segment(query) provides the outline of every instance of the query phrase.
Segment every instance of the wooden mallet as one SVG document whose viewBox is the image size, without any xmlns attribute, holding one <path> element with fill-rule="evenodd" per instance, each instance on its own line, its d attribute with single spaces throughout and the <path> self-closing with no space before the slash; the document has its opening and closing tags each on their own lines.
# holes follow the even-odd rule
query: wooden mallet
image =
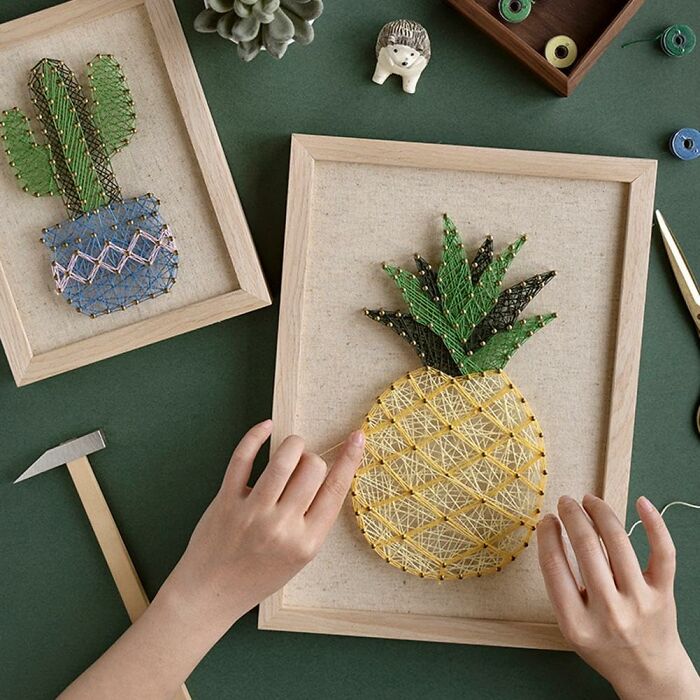
<svg viewBox="0 0 700 700">
<path fill-rule="evenodd" d="M 17 483 L 59 466 L 66 465 L 128 614 L 132 623 L 145 611 L 149 604 L 148 599 L 86 455 L 105 448 L 104 435 L 100 429 L 86 435 L 61 444 L 48 450 L 13 482 Z M 190 696 L 184 684 L 175 697 L 181 700 L 189 700 Z"/>
</svg>

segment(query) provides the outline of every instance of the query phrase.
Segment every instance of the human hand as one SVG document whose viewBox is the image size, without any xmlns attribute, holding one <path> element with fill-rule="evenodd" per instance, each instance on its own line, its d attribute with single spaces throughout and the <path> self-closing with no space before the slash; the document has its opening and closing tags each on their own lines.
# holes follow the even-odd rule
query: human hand
<svg viewBox="0 0 700 700">
<path fill-rule="evenodd" d="M 563 496 L 558 503 L 559 520 L 554 514 L 547 514 L 538 525 L 537 532 L 540 568 L 562 633 L 580 656 L 611 683 L 619 696 L 625 700 L 700 698 L 700 679 L 680 640 L 677 629 L 673 585 L 675 570 L 675 548 L 662 517 L 647 498 L 638 499 L 636 506 L 649 541 L 650 553 L 647 569 L 643 572 L 624 528 L 609 506 L 599 498 L 587 494 L 582 501 L 583 508 L 573 499 Z M 585 587 L 581 589 L 573 575 L 562 542 L 562 523 L 569 537 Z"/>
<path fill-rule="evenodd" d="M 253 427 L 236 447 L 218 493 L 196 526 L 186 551 L 164 586 L 167 593 L 174 593 L 180 615 L 188 615 L 192 624 L 226 629 L 239 617 L 281 587 L 315 556 L 337 516 L 363 452 L 364 437 L 360 430 L 348 436 L 331 470 L 318 455 L 305 451 L 304 441 L 298 436 L 288 436 L 271 456 L 268 465 L 252 489 L 247 486 L 255 457 L 271 433 L 272 421 L 266 421 Z"/>
<path fill-rule="evenodd" d="M 337 516 L 363 452 L 364 436 L 359 431 L 348 436 L 331 470 L 320 457 L 305 451 L 303 439 L 290 435 L 271 456 L 267 467 L 252 489 L 247 486 L 256 454 L 271 434 L 272 421 L 266 421 L 253 427 L 235 449 L 219 491 L 196 526 L 184 555 L 142 616 L 93 664 L 64 691 L 61 698 L 80 700 L 98 697 L 103 700 L 137 698 L 144 700 L 171 698 L 206 653 L 241 615 L 282 586 L 316 554 Z"/>
</svg>

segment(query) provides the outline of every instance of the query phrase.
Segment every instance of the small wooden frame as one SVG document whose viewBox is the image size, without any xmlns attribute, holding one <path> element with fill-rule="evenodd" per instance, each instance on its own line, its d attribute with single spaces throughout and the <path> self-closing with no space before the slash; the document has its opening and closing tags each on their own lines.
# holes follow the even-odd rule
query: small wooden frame
<svg viewBox="0 0 700 700">
<path fill-rule="evenodd" d="M 181 254 L 178 281 L 172 293 L 124 311 L 92 319 L 77 313 L 61 298 L 53 295 L 48 256 L 38 240 L 42 228 L 67 217 L 58 197 L 34 199 L 20 190 L 7 163 L 0 163 L 0 197 L 3 202 L 0 249 L 0 335 L 17 385 L 23 385 L 268 305 L 270 299 L 238 195 L 175 10 L 171 0 L 76 0 L 0 25 L 0 91 L 3 110 L 19 105 L 33 117 L 26 84 L 30 68 L 43 57 L 61 58 L 76 72 L 97 53 L 112 53 L 120 60 L 133 94 L 137 115 L 137 132 L 128 148 L 112 162 L 128 197 L 152 190 L 158 195 Z"/>
<path fill-rule="evenodd" d="M 507 370 L 526 395 L 543 425 L 550 466 L 545 508 L 550 511 L 563 492 L 581 497 L 587 490 L 602 495 L 623 521 L 626 510 L 656 167 L 656 161 L 578 155 L 295 135 L 292 141 L 285 249 L 273 414 L 273 449 L 287 433 L 303 434 L 308 449 L 324 454 L 361 421 L 374 399 L 393 379 L 420 364 L 412 351 L 391 332 L 365 319 L 362 306 L 399 308 L 401 296 L 379 268 L 383 259 L 407 267 L 415 250 L 439 260 L 441 212 L 450 212 L 471 253 L 490 232 L 497 251 L 525 231 L 529 240 L 505 282 L 512 283 L 543 270 L 558 269 L 557 279 L 528 307 L 531 314 L 556 310 L 559 318 L 514 357 Z M 566 648 L 551 611 L 537 566 L 536 544 L 499 574 L 451 583 L 429 582 L 391 568 L 372 552 L 357 528 L 348 502 L 318 557 L 280 591 L 261 604 L 258 627 L 268 629 L 555 649 Z"/>
<path fill-rule="evenodd" d="M 601 55 L 643 4 L 644 0 L 562 0 L 536 3 L 529 17 L 521 23 L 511 24 L 502 19 L 498 10 L 499 0 L 448 0 L 458 11 L 525 65 L 560 95 L 569 96 Z M 569 69 L 559 69 L 550 64 L 544 56 L 545 45 L 549 39 L 558 35 L 570 36 L 578 46 L 578 58 Z"/>
</svg>

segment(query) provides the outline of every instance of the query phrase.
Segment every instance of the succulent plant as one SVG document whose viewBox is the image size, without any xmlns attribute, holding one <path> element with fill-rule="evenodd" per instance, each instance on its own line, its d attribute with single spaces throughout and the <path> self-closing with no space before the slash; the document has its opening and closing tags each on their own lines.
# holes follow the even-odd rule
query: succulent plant
<svg viewBox="0 0 700 700">
<path fill-rule="evenodd" d="M 320 16 L 323 10 L 323 0 L 208 0 L 206 8 L 195 18 L 194 27 L 197 31 L 205 33 L 215 33 L 237 44 L 238 55 L 246 62 L 252 60 L 264 48 L 274 57 L 278 59 L 283 57 L 289 45 L 294 41 L 305 46 L 314 40 L 313 21 Z"/>
</svg>

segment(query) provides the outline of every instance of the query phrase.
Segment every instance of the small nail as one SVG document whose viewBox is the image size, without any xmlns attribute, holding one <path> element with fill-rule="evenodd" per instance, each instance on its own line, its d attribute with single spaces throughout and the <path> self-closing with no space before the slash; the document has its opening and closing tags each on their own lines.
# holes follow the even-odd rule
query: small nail
<svg viewBox="0 0 700 700">
<path fill-rule="evenodd" d="M 640 509 L 646 512 L 651 513 L 657 510 L 651 501 L 644 496 L 640 496 L 637 502 Z"/>
<path fill-rule="evenodd" d="M 559 502 L 560 505 L 570 504 L 571 503 L 575 503 L 574 499 L 567 495 L 565 495 L 560 497 Z"/>
<path fill-rule="evenodd" d="M 268 429 L 272 427 L 272 421 L 271 419 L 267 419 L 258 424 L 260 425 L 258 426 Z"/>
<path fill-rule="evenodd" d="M 352 433 L 350 437 L 351 443 L 359 447 L 363 446 L 365 441 L 364 433 L 359 430 Z"/>
</svg>

